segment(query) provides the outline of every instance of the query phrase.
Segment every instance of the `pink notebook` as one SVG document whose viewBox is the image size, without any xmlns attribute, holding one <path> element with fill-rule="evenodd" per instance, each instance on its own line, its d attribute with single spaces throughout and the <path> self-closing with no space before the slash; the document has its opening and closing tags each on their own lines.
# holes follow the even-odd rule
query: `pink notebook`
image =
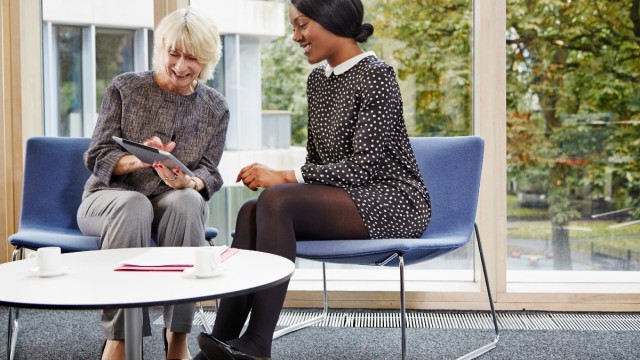
<svg viewBox="0 0 640 360">
<path fill-rule="evenodd" d="M 193 261 L 182 256 L 172 257 L 171 261 L 156 258 L 151 262 L 151 258 L 145 257 L 146 258 L 141 257 L 130 259 L 132 261 L 126 261 L 120 266 L 114 269 L 116 271 L 170 271 L 181 272 L 186 269 L 193 267 Z M 221 251 L 220 257 L 222 263 L 239 251 L 235 248 L 226 248 Z"/>
</svg>

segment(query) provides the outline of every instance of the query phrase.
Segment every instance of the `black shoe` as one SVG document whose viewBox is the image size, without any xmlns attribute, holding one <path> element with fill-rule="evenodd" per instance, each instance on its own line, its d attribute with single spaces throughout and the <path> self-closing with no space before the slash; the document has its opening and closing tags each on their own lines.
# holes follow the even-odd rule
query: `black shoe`
<svg viewBox="0 0 640 360">
<path fill-rule="evenodd" d="M 165 358 L 168 353 L 168 347 L 167 332 L 167 328 L 163 328 L 163 338 L 164 346 Z"/>
<path fill-rule="evenodd" d="M 257 357 L 246 354 L 236 348 L 221 341 L 209 334 L 204 333 L 200 333 L 197 338 L 198 344 L 202 352 L 208 360 L 270 360 L 270 357 Z"/>
</svg>

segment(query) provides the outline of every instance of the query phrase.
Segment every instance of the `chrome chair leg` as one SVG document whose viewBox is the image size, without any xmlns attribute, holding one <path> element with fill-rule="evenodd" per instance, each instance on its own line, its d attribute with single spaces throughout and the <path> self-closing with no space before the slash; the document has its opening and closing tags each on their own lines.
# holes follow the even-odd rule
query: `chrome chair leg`
<svg viewBox="0 0 640 360">
<path fill-rule="evenodd" d="M 17 341 L 17 337 L 19 329 L 19 324 L 18 315 L 19 309 L 10 307 L 8 310 L 8 322 L 7 345 L 7 360 L 13 360 L 15 354 L 15 350 Z M 15 315 L 11 314 L 15 311 Z"/>
<path fill-rule="evenodd" d="M 202 303 L 203 302 L 199 302 L 198 305 L 198 313 L 205 333 L 209 334 L 213 331 L 211 327 L 207 321 Z M 217 306 L 216 309 L 217 311 Z"/>
<path fill-rule="evenodd" d="M 474 229 L 483 272 L 486 287 L 488 296 L 495 333 L 495 337 L 493 341 L 458 358 L 458 360 L 464 360 L 473 359 L 495 348 L 499 340 L 499 329 L 494 305 L 489 285 L 488 276 L 480 239 L 479 232 L 477 224 L 474 224 Z"/>
<path fill-rule="evenodd" d="M 407 320 L 406 307 L 405 298 L 404 275 L 404 260 L 402 255 L 399 255 L 400 284 L 400 295 L 401 317 L 401 327 L 402 349 L 402 360 L 406 360 L 407 348 L 407 340 L 406 336 Z"/>
<path fill-rule="evenodd" d="M 8 319 L 7 342 L 7 360 L 13 360 L 15 354 L 15 350 L 17 342 L 17 338 L 19 330 L 19 308 L 8 307 Z M 24 248 L 17 248 L 13 250 L 12 257 L 12 261 L 20 260 L 24 258 Z"/>
<path fill-rule="evenodd" d="M 305 321 L 285 327 L 285 328 L 275 331 L 274 330 L 273 339 L 276 339 L 291 332 L 299 330 L 310 326 L 323 321 L 326 319 L 328 311 L 327 289 L 326 282 L 326 266 L 324 262 L 322 264 L 323 286 L 323 311 L 321 315 Z"/>
<path fill-rule="evenodd" d="M 495 348 L 499 340 L 499 329 L 495 309 L 492 298 L 486 266 L 477 224 L 474 224 L 474 233 L 478 247 L 484 278 L 484 280 L 487 291 L 495 333 L 495 337 L 493 341 L 458 358 L 458 360 L 468 360 L 473 359 Z M 407 339 L 406 335 L 407 321 L 404 275 L 404 259 L 402 255 L 398 254 L 393 254 L 381 262 L 375 265 L 383 266 L 397 257 L 399 258 L 400 284 L 401 335 L 402 339 L 402 360 L 406 360 L 407 352 Z M 274 332 L 273 339 L 314 324 L 324 320 L 328 313 L 326 282 L 326 276 L 325 263 L 323 263 L 323 286 L 324 306 L 323 313 L 317 317 L 297 324 L 291 325 L 283 329 Z"/>
</svg>

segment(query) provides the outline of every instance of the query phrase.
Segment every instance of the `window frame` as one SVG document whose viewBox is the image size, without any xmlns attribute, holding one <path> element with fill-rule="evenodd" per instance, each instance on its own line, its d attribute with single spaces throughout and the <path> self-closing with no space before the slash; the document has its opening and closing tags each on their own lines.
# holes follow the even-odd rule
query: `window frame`
<svg viewBox="0 0 640 360">
<path fill-rule="evenodd" d="M 637 311 L 640 300 L 640 293 L 616 292 L 609 284 L 589 283 L 579 292 L 571 292 L 571 286 L 554 285 L 529 283 L 517 288 L 506 282 L 506 91 L 506 55 L 504 38 L 506 22 L 506 0 L 484 1 L 475 0 L 474 5 L 474 45 L 473 110 L 474 133 L 485 139 L 485 155 L 478 214 L 478 221 L 496 308 L 502 310 L 527 309 L 531 310 L 614 311 Z M 3 113 L 3 125 L 9 124 L 10 131 L 0 133 L 3 141 L 12 150 L 5 155 L 16 161 L 6 165 L 5 179 L 13 179 L 5 194 L 0 195 L 3 213 L 12 213 L 4 217 L 14 225 L 7 228 L 9 233 L 16 228 L 19 217 L 19 194 L 21 169 L 20 144 L 12 145 L 21 139 L 23 147 L 28 137 L 44 132 L 42 116 L 29 116 L 43 107 L 42 81 L 18 81 L 4 69 L 18 70 L 25 80 L 42 74 L 42 62 L 28 60 L 36 54 L 41 55 L 41 38 L 35 41 L 34 37 L 43 36 L 43 31 L 36 36 L 32 35 L 32 10 L 41 6 L 40 0 L 0 0 L 5 4 L 11 4 L 6 9 L 19 17 L 11 17 L 6 13 L 0 13 L 10 29 L 19 30 L 19 38 L 30 41 L 13 41 L 1 44 L 9 55 L 3 59 L 3 88 L 17 90 L 10 96 L 4 91 L 3 105 L 13 111 Z M 487 309 L 486 294 L 478 275 L 471 284 L 456 282 L 450 284 L 433 282 L 433 291 L 410 291 L 407 295 L 407 307 L 415 309 Z M 397 291 L 332 291 L 329 297 L 331 307 L 397 308 L 399 302 Z M 322 296 L 318 290 L 292 290 L 287 297 L 287 306 L 321 307 Z M 475 274 L 481 274 L 477 260 Z M 10 250 L 5 243 L 5 259 Z M 9 39 L 7 32 L 2 32 L 3 39 Z M 10 51 L 13 44 L 19 45 L 16 50 Z M 551 290 L 554 296 L 549 296 Z"/>
</svg>

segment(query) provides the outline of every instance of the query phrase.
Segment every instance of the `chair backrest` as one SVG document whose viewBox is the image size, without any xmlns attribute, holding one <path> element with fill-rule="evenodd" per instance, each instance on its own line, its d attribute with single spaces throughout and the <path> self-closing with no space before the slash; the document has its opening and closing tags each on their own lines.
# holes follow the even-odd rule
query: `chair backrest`
<svg viewBox="0 0 640 360">
<path fill-rule="evenodd" d="M 475 220 L 483 158 L 484 143 L 483 139 L 477 136 L 462 136 L 458 137 L 436 137 L 410 138 L 411 144 L 416 156 L 419 168 L 431 197 L 432 217 L 429 226 L 421 238 L 437 237 L 441 234 L 451 234 L 457 232 L 470 236 Z"/>
<path fill-rule="evenodd" d="M 418 165 L 431 197 L 432 213 L 431 223 L 420 239 L 376 239 L 372 241 L 347 239 L 341 240 L 329 240 L 307 239 L 297 241 L 296 256 L 303 258 L 324 262 L 369 265 L 376 265 L 395 254 L 401 254 L 406 265 L 431 259 L 461 247 L 469 241 L 474 226 L 478 197 L 484 145 L 483 140 L 475 135 L 462 137 L 444 137 L 410 138 L 415 153 Z M 398 258 L 384 263 L 388 266 L 397 266 Z"/>
<path fill-rule="evenodd" d="M 45 230 L 49 228 L 64 229 L 78 229 L 76 218 L 77 210 L 80 204 L 84 185 L 90 174 L 84 164 L 83 155 L 90 143 L 90 138 L 46 137 L 34 137 L 27 140 L 22 205 L 20 227 L 37 228 Z"/>
</svg>

